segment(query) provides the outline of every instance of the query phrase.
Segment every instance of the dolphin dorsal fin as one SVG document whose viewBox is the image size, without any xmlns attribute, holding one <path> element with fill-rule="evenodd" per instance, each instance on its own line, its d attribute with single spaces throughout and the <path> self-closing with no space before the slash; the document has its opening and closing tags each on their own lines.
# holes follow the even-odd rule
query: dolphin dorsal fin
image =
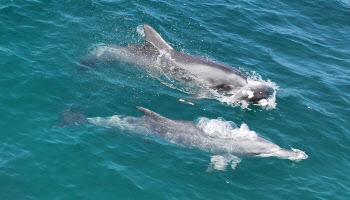
<svg viewBox="0 0 350 200">
<path fill-rule="evenodd" d="M 135 106 L 135 108 L 142 112 L 144 115 L 144 117 L 156 120 L 162 120 L 166 119 L 166 118 L 150 110 L 139 106 Z"/>
<path fill-rule="evenodd" d="M 155 46 L 158 50 L 162 50 L 166 51 L 169 50 L 173 50 L 173 49 L 158 33 L 150 26 L 146 24 L 144 24 L 143 27 L 145 35 L 146 41 L 149 42 Z"/>
</svg>

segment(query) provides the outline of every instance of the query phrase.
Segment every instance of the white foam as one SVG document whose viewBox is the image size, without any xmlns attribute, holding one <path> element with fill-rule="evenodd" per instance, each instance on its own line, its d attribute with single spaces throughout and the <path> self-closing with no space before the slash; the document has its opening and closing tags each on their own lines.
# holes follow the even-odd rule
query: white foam
<svg viewBox="0 0 350 200">
<path fill-rule="evenodd" d="M 267 109 L 272 109 L 276 108 L 277 103 L 276 102 L 276 95 L 279 88 L 276 83 L 268 79 L 267 81 L 263 80 L 261 76 L 255 71 L 252 71 L 251 74 L 248 75 L 252 80 L 265 84 L 270 88 L 271 88 L 273 92 L 268 99 L 262 99 L 256 104 L 263 107 Z"/>
<path fill-rule="evenodd" d="M 250 98 L 254 97 L 254 91 L 244 90 L 246 89 L 242 90 L 242 94 L 248 96 L 248 98 Z"/>
<path fill-rule="evenodd" d="M 102 43 L 94 45 L 90 48 L 92 49 L 91 54 L 92 54 L 98 57 L 102 55 L 106 52 L 107 49 L 108 51 L 108 46 Z"/>
<path fill-rule="evenodd" d="M 202 117 L 198 119 L 196 125 L 205 133 L 211 137 L 223 139 L 247 140 L 255 140 L 258 138 L 258 134 L 254 131 L 251 131 L 248 126 L 244 123 L 238 128 L 236 124 L 234 122 L 230 121 L 226 121 L 222 118 L 214 119 L 210 119 L 203 117 Z"/>
<path fill-rule="evenodd" d="M 260 84 L 264 84 L 271 88 L 273 92 L 272 93 L 267 99 L 262 99 L 258 101 L 255 105 L 261 106 L 262 107 L 266 109 L 272 109 L 276 108 L 277 103 L 276 102 L 276 95 L 279 88 L 275 83 L 268 79 L 267 81 L 263 80 L 262 77 L 256 72 L 254 71 L 249 74 L 248 75 L 248 84 L 247 86 L 251 85 Z M 247 109 L 249 105 L 249 103 L 243 100 L 239 100 L 240 97 L 243 96 L 250 98 L 254 96 L 254 91 L 250 91 L 245 89 L 240 90 L 236 91 L 236 95 L 235 94 L 228 96 L 230 95 L 223 95 L 216 92 L 211 92 L 215 97 L 215 98 L 221 102 L 226 103 L 232 106 L 239 106 L 243 109 Z M 243 93 L 241 94 L 237 94 L 238 93 Z"/>
<path fill-rule="evenodd" d="M 261 76 L 254 71 L 253 70 L 252 75 L 249 76 L 254 80 L 265 83 L 268 86 L 273 90 L 273 92 L 268 99 L 261 99 L 258 103 L 257 105 L 261 106 L 267 109 L 275 109 L 277 104 L 276 101 L 276 96 L 278 89 L 279 91 L 279 86 L 277 86 L 277 84 L 268 79 L 267 81 L 263 80 Z"/>
<path fill-rule="evenodd" d="M 144 38 L 145 36 L 145 35 L 142 25 L 138 25 L 140 26 L 137 26 L 136 30 L 138 34 Z"/>
</svg>

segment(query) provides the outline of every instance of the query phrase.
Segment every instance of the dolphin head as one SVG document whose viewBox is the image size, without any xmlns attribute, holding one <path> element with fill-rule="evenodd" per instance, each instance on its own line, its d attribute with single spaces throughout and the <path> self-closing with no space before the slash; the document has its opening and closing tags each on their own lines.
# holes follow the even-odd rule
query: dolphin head
<svg viewBox="0 0 350 200">
<path fill-rule="evenodd" d="M 276 157 L 282 159 L 287 159 L 295 161 L 304 160 L 302 159 L 307 159 L 308 157 L 306 153 L 300 150 L 292 148 L 289 150 L 282 148 L 279 146 L 265 139 L 259 137 L 258 139 L 254 141 L 250 141 L 250 143 L 249 144 L 245 144 L 245 151 L 251 154 L 252 155 L 260 157 Z"/>
<path fill-rule="evenodd" d="M 287 159 L 297 161 L 304 159 L 307 159 L 308 157 L 306 153 L 298 149 L 291 148 L 293 149 L 290 150 L 284 149 L 282 148 L 275 153 L 275 157 L 277 157 L 283 159 Z"/>
<path fill-rule="evenodd" d="M 249 102 L 256 102 L 262 99 L 266 99 L 270 94 L 270 88 L 267 84 L 257 81 L 255 81 L 249 80 L 247 85 L 242 88 L 237 92 L 240 97 L 240 99 Z"/>
<path fill-rule="evenodd" d="M 274 151 L 257 154 L 256 155 L 256 156 L 263 157 L 276 157 L 282 159 L 286 159 L 294 161 L 298 161 L 309 158 L 308 157 L 308 155 L 304 152 L 298 149 L 291 148 L 293 149 L 289 150 L 283 148 L 279 148 L 279 149 Z"/>
</svg>

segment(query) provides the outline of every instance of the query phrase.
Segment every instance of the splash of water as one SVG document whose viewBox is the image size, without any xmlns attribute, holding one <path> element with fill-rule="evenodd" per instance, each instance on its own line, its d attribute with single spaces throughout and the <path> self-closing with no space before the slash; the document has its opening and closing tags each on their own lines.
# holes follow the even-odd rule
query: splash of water
<svg viewBox="0 0 350 200">
<path fill-rule="evenodd" d="M 142 25 L 138 25 L 140 26 L 137 26 L 136 30 L 139 35 L 144 38 L 145 36 L 145 35 Z"/>
<path fill-rule="evenodd" d="M 210 119 L 203 117 L 201 117 L 196 120 L 196 125 L 205 133 L 211 137 L 216 138 L 224 139 L 245 140 L 257 140 L 258 136 L 258 135 L 255 131 L 251 131 L 248 126 L 244 123 L 239 127 L 233 122 L 231 121 L 226 121 L 222 118 L 214 119 Z"/>
<path fill-rule="evenodd" d="M 258 101 L 258 102 L 254 104 L 262 107 L 268 110 L 271 109 L 275 109 L 277 104 L 276 101 L 276 95 L 279 88 L 276 83 L 275 83 L 268 79 L 267 81 L 263 80 L 261 76 L 257 73 L 257 72 L 253 71 L 249 74 L 248 75 L 248 79 L 259 82 L 265 84 L 272 90 L 272 94 L 266 99 L 262 99 Z M 226 103 L 232 106 L 239 106 L 243 109 L 248 109 L 249 103 L 243 100 L 238 100 L 236 96 L 234 95 L 223 95 L 216 92 L 212 92 L 212 93 L 216 98 L 218 100 L 221 102 Z"/>
</svg>

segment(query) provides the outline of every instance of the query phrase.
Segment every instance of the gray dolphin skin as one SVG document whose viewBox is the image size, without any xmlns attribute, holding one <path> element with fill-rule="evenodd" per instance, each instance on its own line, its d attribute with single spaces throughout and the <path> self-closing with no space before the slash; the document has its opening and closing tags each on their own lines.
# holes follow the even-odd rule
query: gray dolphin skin
<svg viewBox="0 0 350 200">
<path fill-rule="evenodd" d="M 296 149 L 289 150 L 282 148 L 275 144 L 265 139 L 258 136 L 255 132 L 248 129 L 244 129 L 243 126 L 234 130 L 236 135 L 242 135 L 244 136 L 230 137 L 226 137 L 221 134 L 217 135 L 213 135 L 200 125 L 197 124 L 191 121 L 175 120 L 169 119 L 145 108 L 141 107 L 135 107 L 145 115 L 141 117 L 136 117 L 116 115 L 111 117 L 104 118 L 100 117 L 91 118 L 87 118 L 87 122 L 99 126 L 110 128 L 117 128 L 132 133 L 148 136 L 153 136 L 186 148 L 196 148 L 215 155 L 211 159 L 211 163 L 214 169 L 223 170 L 230 162 L 233 169 L 240 161 L 239 157 L 275 157 L 283 159 L 298 160 L 306 159 L 308 157 L 303 151 Z M 80 114 L 76 116 L 73 112 L 73 117 L 78 116 L 79 123 L 64 121 L 68 124 L 77 124 L 85 123 Z M 248 137 L 243 135 L 252 135 L 255 137 Z M 64 116 L 69 116 L 66 112 Z M 67 118 L 71 120 L 72 116 Z"/>
<path fill-rule="evenodd" d="M 143 27 L 146 41 L 144 43 L 137 46 L 129 46 L 125 47 L 110 45 L 99 45 L 88 55 L 80 62 L 85 65 L 91 66 L 99 62 L 108 62 L 117 61 L 149 67 L 163 65 L 160 67 L 169 67 L 171 70 L 183 73 L 184 71 L 199 79 L 209 87 L 221 94 L 233 95 L 237 101 L 243 100 L 247 102 L 256 102 L 262 99 L 267 99 L 270 93 L 270 88 L 265 84 L 251 79 L 235 68 L 225 64 L 206 58 L 177 51 L 173 48 L 150 26 L 145 24 Z"/>
</svg>

